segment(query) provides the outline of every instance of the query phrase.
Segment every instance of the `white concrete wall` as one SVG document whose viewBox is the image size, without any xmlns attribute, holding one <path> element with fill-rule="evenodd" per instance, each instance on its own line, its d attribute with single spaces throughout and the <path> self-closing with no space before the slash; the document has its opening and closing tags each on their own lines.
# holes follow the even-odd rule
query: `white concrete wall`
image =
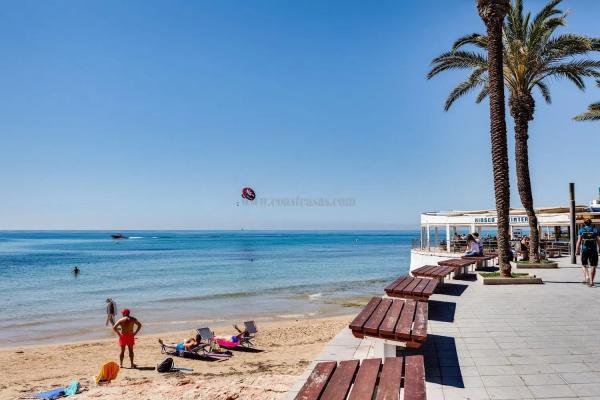
<svg viewBox="0 0 600 400">
<path fill-rule="evenodd" d="M 453 258 L 459 258 L 463 254 L 442 252 L 434 253 L 421 250 L 413 249 L 411 252 L 411 256 L 410 271 L 416 269 L 425 265 L 437 265 L 437 262 Z"/>
</svg>

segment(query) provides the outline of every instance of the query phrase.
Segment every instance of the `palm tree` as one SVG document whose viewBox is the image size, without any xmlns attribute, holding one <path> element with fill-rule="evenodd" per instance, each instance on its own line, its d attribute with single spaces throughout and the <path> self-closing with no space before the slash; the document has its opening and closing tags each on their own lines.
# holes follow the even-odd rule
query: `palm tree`
<svg viewBox="0 0 600 400">
<path fill-rule="evenodd" d="M 505 16 L 509 9 L 509 0 L 477 0 L 477 7 L 479 14 L 486 26 L 487 32 L 487 61 L 479 75 L 483 75 L 487 66 L 487 77 L 488 93 L 490 100 L 490 123 L 492 159 L 496 205 L 497 212 L 498 248 L 501 276 L 511 277 L 511 266 L 509 260 L 509 219 L 510 197 L 508 157 L 504 91 L 503 82 L 503 51 L 502 28 Z"/>
<path fill-rule="evenodd" d="M 553 78 L 566 78 L 581 89 L 585 88 L 584 77 L 600 77 L 600 61 L 586 58 L 589 52 L 600 49 L 600 41 L 580 35 L 572 34 L 553 35 L 556 29 L 565 25 L 567 14 L 555 8 L 563 0 L 551 0 L 533 19 L 530 13 L 523 14 L 523 0 L 516 0 L 511 7 L 503 27 L 502 39 L 504 46 L 504 84 L 509 92 L 509 108 L 515 127 L 515 157 L 517 177 L 517 184 L 521 202 L 529 218 L 531 242 L 530 247 L 530 259 L 534 262 L 539 262 L 539 234 L 537 218 L 534 210 L 528 161 L 528 135 L 529 122 L 533 120 L 535 105 L 533 91 L 537 89 L 547 103 L 551 103 L 548 81 Z M 433 60 L 433 67 L 427 76 L 430 78 L 444 71 L 454 69 L 468 69 L 472 71 L 468 79 L 456 86 L 449 95 L 444 105 L 447 111 L 457 99 L 475 89 L 481 89 L 475 101 L 480 104 L 489 94 L 489 74 L 487 70 L 488 58 L 480 52 L 466 51 L 462 47 L 470 45 L 478 49 L 486 48 L 489 41 L 489 36 L 474 33 L 458 39 L 454 44 L 451 51 L 443 54 Z"/>
<path fill-rule="evenodd" d="M 574 120 L 579 121 L 589 121 L 593 120 L 596 121 L 600 120 L 600 102 L 596 103 L 594 103 L 589 106 L 587 111 L 575 117 L 574 116 Z M 600 87 L 600 80 L 597 81 L 597 86 Z"/>
</svg>

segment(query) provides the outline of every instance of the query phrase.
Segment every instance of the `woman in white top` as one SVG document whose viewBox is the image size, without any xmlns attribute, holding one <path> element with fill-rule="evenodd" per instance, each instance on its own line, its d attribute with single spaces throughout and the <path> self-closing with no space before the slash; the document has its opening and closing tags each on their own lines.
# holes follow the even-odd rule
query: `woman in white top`
<svg viewBox="0 0 600 400">
<path fill-rule="evenodd" d="M 467 251 L 464 256 L 478 256 L 479 254 L 479 245 L 472 234 L 467 235 Z"/>
</svg>

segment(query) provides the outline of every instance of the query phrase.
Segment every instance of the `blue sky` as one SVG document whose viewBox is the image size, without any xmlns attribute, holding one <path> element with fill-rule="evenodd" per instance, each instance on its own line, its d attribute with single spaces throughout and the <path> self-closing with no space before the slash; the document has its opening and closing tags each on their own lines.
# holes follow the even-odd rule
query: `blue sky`
<svg viewBox="0 0 600 400">
<path fill-rule="evenodd" d="M 240 229 L 387 229 L 416 227 L 421 211 L 445 209 L 476 209 L 493 207 L 487 104 L 475 105 L 471 97 L 458 102 L 449 113 L 442 110 L 447 92 L 466 74 L 453 72 L 429 81 L 424 78 L 432 58 L 448 48 L 457 36 L 484 29 L 472 1 L 403 2 L 399 1 L 270 1 L 85 1 L 15 1 L 3 3 L 3 22 L 0 26 L 0 106 L 3 112 L 0 121 L 0 229 Z M 568 182 L 576 182 L 579 203 L 588 203 L 599 187 L 600 123 L 575 123 L 570 118 L 600 98 L 600 91 L 591 84 L 584 94 L 566 82 L 552 82 L 553 105 L 547 106 L 538 99 L 535 120 L 531 125 L 530 158 L 536 206 L 567 204 Z M 252 186 L 260 199 L 355 199 L 355 207 L 238 207 L 243 186 Z M 564 0 L 563 8 L 571 9 L 567 31 L 600 37 L 600 3 L 593 0 Z M 528 0 L 525 7 L 538 10 L 544 2 Z M 520 207 L 514 178 L 512 206 Z M 508 130 L 512 149 L 512 123 Z"/>
</svg>

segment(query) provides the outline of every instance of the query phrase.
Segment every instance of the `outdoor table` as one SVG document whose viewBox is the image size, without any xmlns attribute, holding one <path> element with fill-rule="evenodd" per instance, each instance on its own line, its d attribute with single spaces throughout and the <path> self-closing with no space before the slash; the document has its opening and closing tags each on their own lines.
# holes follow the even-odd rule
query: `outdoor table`
<svg viewBox="0 0 600 400">
<path fill-rule="evenodd" d="M 396 299 L 373 297 L 365 307 L 348 326 L 355 337 L 369 340 L 373 342 L 376 357 L 390 357 L 396 355 L 396 347 L 415 348 L 420 347 L 427 337 L 428 313 L 428 302 L 411 299 Z"/>
</svg>

